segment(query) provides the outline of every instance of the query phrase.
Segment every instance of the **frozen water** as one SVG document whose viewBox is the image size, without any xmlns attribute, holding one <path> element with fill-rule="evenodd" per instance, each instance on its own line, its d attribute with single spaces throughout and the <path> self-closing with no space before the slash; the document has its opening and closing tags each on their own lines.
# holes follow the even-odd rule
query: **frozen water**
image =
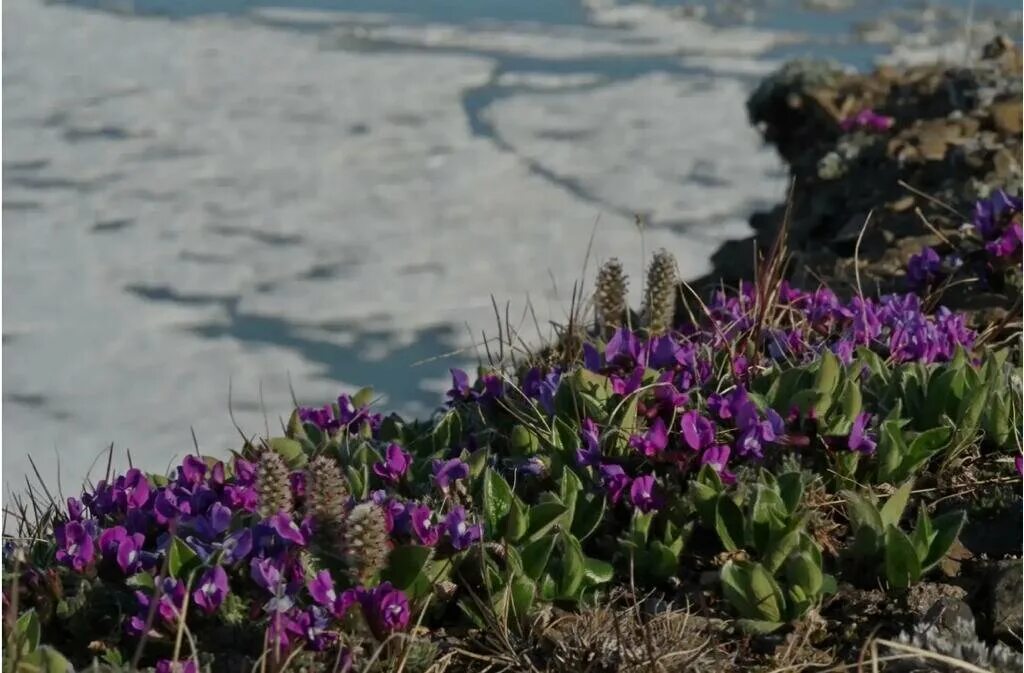
<svg viewBox="0 0 1024 673">
<path fill-rule="evenodd" d="M 239 445 L 227 404 L 247 435 L 272 431 L 291 405 L 290 385 L 303 403 L 321 403 L 346 390 L 373 383 L 389 409 L 427 415 L 442 397 L 448 367 L 473 365 L 483 330 L 494 335 L 493 298 L 531 340 L 539 338 L 525 308 L 531 302 L 541 325 L 564 316 L 594 231 L 588 283 L 599 260 L 617 254 L 635 279 L 642 273 L 642 252 L 665 246 L 676 253 L 684 276 L 699 276 L 722 239 L 745 234 L 750 211 L 783 197 L 785 171 L 747 123 L 743 106 L 749 88 L 800 35 L 786 28 L 710 26 L 663 7 L 605 2 L 348 2 L 344 12 L 322 11 L 332 3 L 311 0 L 303 11 L 267 7 L 243 13 L 259 3 L 138 0 L 123 7 L 171 17 L 149 18 L 29 0 L 3 2 L 4 109 L 3 178 L 3 484 L 21 489 L 31 455 L 48 481 L 60 471 L 65 491 L 72 492 L 98 454 L 113 441 L 116 456 L 157 472 L 192 449 L 192 429 L 204 453 Z M 647 222 L 642 240 L 634 224 L 634 213 Z"/>
</svg>

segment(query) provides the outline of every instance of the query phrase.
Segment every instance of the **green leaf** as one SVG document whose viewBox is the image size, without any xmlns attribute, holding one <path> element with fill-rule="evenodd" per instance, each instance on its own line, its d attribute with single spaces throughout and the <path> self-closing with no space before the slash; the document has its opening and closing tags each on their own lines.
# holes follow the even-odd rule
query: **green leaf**
<svg viewBox="0 0 1024 673">
<path fill-rule="evenodd" d="M 560 534 L 561 544 L 561 577 L 558 584 L 558 591 L 560 596 L 567 598 L 574 596 L 581 585 L 585 576 L 585 558 L 578 540 L 569 534 L 564 532 Z"/>
<path fill-rule="evenodd" d="M 893 420 L 886 420 L 881 425 L 881 435 L 877 451 L 878 461 L 878 477 L 880 482 L 893 482 L 901 471 L 901 467 L 909 453 L 909 449 L 903 439 L 901 427 L 899 421 Z"/>
<path fill-rule="evenodd" d="M 921 565 L 921 571 L 923 572 L 929 569 L 939 562 L 949 551 L 956 539 L 966 520 L 966 513 L 961 511 L 952 511 L 939 516 L 931 521 L 932 527 L 935 532 L 927 553 Z"/>
<path fill-rule="evenodd" d="M 947 426 L 934 428 L 918 434 L 910 444 L 906 457 L 900 467 L 898 474 L 900 478 L 909 478 L 915 471 L 932 457 L 947 446 L 952 435 L 952 429 Z"/>
<path fill-rule="evenodd" d="M 523 425 L 517 425 L 512 428 L 509 440 L 509 446 L 513 455 L 531 455 L 537 452 L 540 447 L 540 442 L 538 437 L 531 431 Z"/>
<path fill-rule="evenodd" d="M 584 557 L 584 573 L 586 581 L 590 585 L 594 585 L 609 582 L 613 578 L 614 572 L 613 566 L 608 562 L 589 557 Z"/>
<path fill-rule="evenodd" d="M 756 494 L 751 513 L 751 526 L 755 547 L 759 550 L 764 550 L 770 541 L 787 526 L 787 508 L 779 494 L 774 490 L 762 484 L 757 484 L 756 489 Z"/>
<path fill-rule="evenodd" d="M 638 510 L 634 510 L 631 520 L 630 527 L 630 537 L 633 543 L 639 547 L 643 547 L 647 541 L 651 524 L 654 516 L 654 512 L 645 513 Z"/>
<path fill-rule="evenodd" d="M 887 580 L 892 587 L 898 589 L 905 589 L 920 579 L 922 568 L 912 542 L 906 534 L 891 525 L 886 531 L 885 538 L 885 567 Z"/>
<path fill-rule="evenodd" d="M 514 612 L 520 623 L 525 623 L 531 612 L 537 591 L 536 584 L 528 578 L 521 576 L 516 576 L 510 581 L 511 595 L 511 602 Z"/>
<path fill-rule="evenodd" d="M 581 498 L 577 498 L 574 517 L 570 531 L 580 540 L 585 540 L 597 530 L 605 514 L 606 508 L 606 499 L 603 494 L 587 493 Z"/>
<path fill-rule="evenodd" d="M 30 654 L 23 658 L 18 667 L 18 673 L 74 673 L 74 669 L 71 663 L 57 650 L 49 646 L 43 645 Z"/>
<path fill-rule="evenodd" d="M 15 627 L 15 641 L 21 649 L 22 653 L 30 653 L 35 651 L 40 645 L 41 633 L 41 627 L 38 615 L 35 609 L 30 609 L 23 614 L 17 619 Z"/>
<path fill-rule="evenodd" d="M 777 622 L 782 618 L 784 599 L 780 588 L 768 572 L 758 563 L 742 561 L 728 561 L 720 571 L 723 593 L 726 599 L 742 618 L 762 621 Z"/>
<path fill-rule="evenodd" d="M 565 506 L 559 502 L 544 502 L 530 508 L 529 513 L 529 527 L 526 537 L 527 542 L 532 542 L 542 537 L 558 522 L 561 517 L 567 510 Z"/>
<path fill-rule="evenodd" d="M 485 472 L 484 481 L 483 506 L 488 530 L 494 535 L 499 529 L 499 524 L 511 509 L 512 505 L 513 494 L 510 486 L 500 474 L 488 468 Z"/>
<path fill-rule="evenodd" d="M 852 379 L 848 379 L 845 384 L 842 396 L 842 415 L 845 420 L 852 424 L 860 413 L 862 409 L 862 397 L 859 384 Z"/>
<path fill-rule="evenodd" d="M 782 474 L 777 477 L 779 493 L 787 511 L 791 514 L 795 513 L 802 499 L 804 491 L 804 485 L 803 478 L 800 473 L 795 471 Z"/>
<path fill-rule="evenodd" d="M 517 496 L 513 496 L 511 507 L 505 526 L 504 538 L 510 542 L 516 542 L 526 534 L 529 526 L 529 514 L 525 504 Z"/>
<path fill-rule="evenodd" d="M 729 497 L 723 494 L 718 499 L 716 504 L 715 529 L 724 547 L 729 551 L 736 551 L 744 545 L 744 522 L 743 515 L 736 503 Z"/>
<path fill-rule="evenodd" d="M 780 568 L 790 554 L 798 545 L 802 528 L 802 522 L 795 522 L 787 531 L 780 535 L 778 534 L 769 539 L 762 554 L 761 560 L 766 569 L 773 574 Z"/>
<path fill-rule="evenodd" d="M 412 586 L 422 574 L 431 556 L 432 550 L 428 547 L 413 545 L 396 546 L 390 553 L 387 566 L 383 574 L 384 578 L 392 583 L 398 589 L 405 590 Z"/>
<path fill-rule="evenodd" d="M 844 490 L 840 492 L 846 502 L 846 512 L 854 533 L 854 541 L 851 551 L 856 558 L 871 558 L 880 550 L 884 536 L 884 529 L 880 514 L 875 504 L 862 496 L 852 491 Z"/>
<path fill-rule="evenodd" d="M 914 545 L 915 550 L 919 559 L 925 559 L 928 553 L 934 535 L 934 531 L 926 506 L 922 505 L 918 507 L 918 516 L 916 526 L 910 537 Z"/>
<path fill-rule="evenodd" d="M 659 580 L 665 580 L 677 574 L 679 562 L 678 557 L 678 553 L 668 546 L 659 541 L 655 540 L 650 545 L 645 555 L 645 560 L 648 572 L 653 577 Z"/>
<path fill-rule="evenodd" d="M 539 580 L 547 567 L 548 561 L 555 543 L 555 535 L 550 535 L 534 541 L 526 545 L 522 550 L 521 556 L 522 558 L 523 572 L 526 576 L 534 580 Z"/>
<path fill-rule="evenodd" d="M 286 437 L 275 437 L 268 441 L 269 448 L 276 453 L 279 454 L 289 468 L 293 470 L 303 467 L 307 461 L 307 457 L 300 442 Z"/>
<path fill-rule="evenodd" d="M 466 462 L 470 469 L 470 474 L 471 478 L 475 479 L 479 477 L 487 467 L 487 459 L 490 453 L 490 447 L 485 446 L 476 450 L 469 455 Z"/>
<path fill-rule="evenodd" d="M 563 471 L 560 486 L 560 496 L 562 503 L 566 506 L 566 511 L 563 517 L 563 527 L 570 528 L 574 517 L 578 494 L 582 491 L 583 487 L 582 483 L 574 471 L 566 467 Z"/>
<path fill-rule="evenodd" d="M 436 425 L 432 431 L 431 436 L 433 451 L 438 453 L 448 449 L 461 433 L 461 422 L 457 412 L 453 409 L 448 412 Z"/>
<path fill-rule="evenodd" d="M 824 583 L 824 577 L 820 563 L 810 554 L 804 551 L 797 551 L 787 560 L 785 570 L 788 583 L 792 585 L 799 586 L 808 598 L 814 597 L 820 594 Z"/>
<path fill-rule="evenodd" d="M 373 401 L 374 397 L 374 391 L 372 387 L 363 387 L 351 397 L 351 401 L 354 407 L 358 409 L 365 407 L 369 407 Z"/>
<path fill-rule="evenodd" d="M 879 513 L 883 528 L 887 526 L 899 527 L 899 523 L 906 508 L 913 486 L 913 481 L 908 481 L 903 484 L 892 494 L 881 508 Z"/>
<path fill-rule="evenodd" d="M 187 544 L 175 536 L 171 542 L 168 554 L 168 571 L 171 577 L 178 579 L 186 579 L 191 571 L 198 567 L 201 562 L 197 555 Z"/>
<path fill-rule="evenodd" d="M 155 589 L 155 582 L 153 576 L 147 572 L 141 572 L 127 578 L 126 583 L 127 586 L 138 589 Z"/>
<path fill-rule="evenodd" d="M 830 398 L 835 391 L 839 382 L 842 371 L 842 365 L 836 356 L 829 350 L 824 350 L 820 359 L 818 368 L 815 374 L 813 389 L 821 394 L 824 398 Z"/>
</svg>

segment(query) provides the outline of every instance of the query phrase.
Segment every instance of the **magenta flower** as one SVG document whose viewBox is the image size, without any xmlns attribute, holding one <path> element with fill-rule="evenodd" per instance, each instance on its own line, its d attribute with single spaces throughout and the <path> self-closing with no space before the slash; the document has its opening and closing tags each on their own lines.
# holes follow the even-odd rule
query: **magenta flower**
<svg viewBox="0 0 1024 673">
<path fill-rule="evenodd" d="M 387 448 L 385 452 L 385 461 L 374 463 L 373 470 L 376 475 L 391 483 L 397 483 L 407 471 L 411 464 L 412 460 L 410 454 L 405 451 L 397 444 L 391 443 Z"/>
<path fill-rule="evenodd" d="M 102 532 L 99 539 L 100 553 L 105 557 L 114 557 L 117 564 L 125 575 L 131 575 L 138 571 L 141 565 L 141 557 L 146 536 L 140 533 L 129 534 L 123 526 L 116 526 Z"/>
<path fill-rule="evenodd" d="M 446 394 L 449 400 L 453 401 L 466 400 L 473 398 L 468 375 L 464 370 L 456 368 L 449 369 L 452 379 L 452 386 Z"/>
<path fill-rule="evenodd" d="M 426 546 L 434 546 L 438 541 L 441 532 L 433 521 L 433 513 L 429 507 L 422 505 L 410 504 L 406 508 L 412 530 L 419 543 Z"/>
<path fill-rule="evenodd" d="M 390 582 L 383 582 L 371 590 L 364 590 L 360 596 L 360 603 L 367 621 L 378 640 L 384 640 L 388 634 L 405 629 L 408 625 L 410 617 L 410 610 L 408 600 L 403 592 L 394 588 Z"/>
<path fill-rule="evenodd" d="M 606 345 L 604 356 L 607 363 L 614 366 L 631 368 L 640 361 L 644 349 L 636 335 L 625 327 L 621 327 L 615 331 L 612 337 Z"/>
<path fill-rule="evenodd" d="M 469 466 L 464 462 L 458 459 L 451 459 L 445 461 L 435 460 L 433 463 L 433 476 L 435 483 L 442 492 L 447 493 L 452 483 L 461 479 L 469 478 Z"/>
<path fill-rule="evenodd" d="M 202 482 L 207 470 L 207 465 L 199 456 L 191 455 L 187 455 L 184 459 L 182 465 L 178 467 L 178 482 L 183 485 L 190 486 L 195 486 Z"/>
<path fill-rule="evenodd" d="M 617 504 L 623 494 L 630 486 L 631 480 L 620 465 L 614 464 L 605 464 L 600 466 L 599 470 L 602 482 L 607 494 L 609 501 L 613 504 Z"/>
<path fill-rule="evenodd" d="M 714 442 L 715 430 L 713 423 L 695 410 L 684 412 L 681 418 L 681 427 L 684 440 L 691 449 L 698 451 L 707 448 Z"/>
<path fill-rule="evenodd" d="M 874 453 L 877 444 L 866 432 L 866 427 L 870 419 L 870 415 L 866 413 L 859 413 L 853 424 L 848 440 L 848 446 L 850 450 L 857 451 L 861 453 L 870 454 Z"/>
<path fill-rule="evenodd" d="M 917 254 L 911 256 L 907 265 L 907 276 L 908 282 L 912 288 L 919 289 L 925 288 L 935 284 L 942 278 L 942 261 L 937 252 L 929 247 L 925 247 Z"/>
<path fill-rule="evenodd" d="M 56 560 L 78 572 L 82 572 L 94 560 L 94 545 L 93 540 L 83 523 L 72 521 L 57 527 L 54 531 L 55 538 L 57 542 Z"/>
<path fill-rule="evenodd" d="M 1020 476 L 1024 476 L 1024 454 L 1018 454 L 1015 458 L 1014 462 L 1016 470 Z"/>
<path fill-rule="evenodd" d="M 194 602 L 207 614 L 213 614 L 220 607 L 229 591 L 228 577 L 223 567 L 217 565 L 207 570 L 200 578 L 198 585 L 192 595 Z"/>
<path fill-rule="evenodd" d="M 155 666 L 155 673 L 199 673 L 195 660 L 189 659 L 181 661 L 175 661 L 164 659 L 158 661 Z"/>
<path fill-rule="evenodd" d="M 283 511 L 269 518 L 268 522 L 275 532 L 283 539 L 300 546 L 305 545 L 307 541 L 306 536 L 302 530 L 290 514 Z"/>
<path fill-rule="evenodd" d="M 731 451 L 729 446 L 725 444 L 719 444 L 708 447 L 701 456 L 701 465 L 710 465 L 718 474 L 723 483 L 730 484 L 735 482 L 735 475 L 727 469 L 727 464 Z"/>
<path fill-rule="evenodd" d="M 659 509 L 663 504 L 662 500 L 656 491 L 657 486 L 654 475 L 646 475 L 634 479 L 630 488 L 630 501 L 636 508 L 645 513 Z"/>
<path fill-rule="evenodd" d="M 881 115 L 870 109 L 864 109 L 857 113 L 840 121 L 840 126 L 843 131 L 864 130 L 880 132 L 890 129 L 893 125 L 895 120 L 891 117 Z"/>
<path fill-rule="evenodd" d="M 645 456 L 649 458 L 659 455 L 665 450 L 668 444 L 668 433 L 666 425 L 661 418 L 656 418 L 644 436 L 635 436 L 631 437 L 629 442 L 630 446 L 638 450 Z"/>
<path fill-rule="evenodd" d="M 1020 222 L 1015 222 L 1008 226 L 997 239 L 986 243 L 986 251 L 993 257 L 999 258 L 1012 257 L 1017 257 L 1019 262 L 1022 241 L 1024 238 L 1024 233 Z"/>
<path fill-rule="evenodd" d="M 590 466 L 595 467 L 600 463 L 601 453 L 599 434 L 599 429 L 595 422 L 589 418 L 585 418 L 582 423 L 581 433 L 582 435 L 584 446 L 577 450 L 575 455 L 577 463 L 581 466 L 586 467 Z"/>
<path fill-rule="evenodd" d="M 480 540 L 483 532 L 481 524 L 469 525 L 466 520 L 466 511 L 462 506 L 451 509 L 444 522 L 445 527 L 452 548 L 458 551 L 466 549 L 476 542 Z"/>
</svg>

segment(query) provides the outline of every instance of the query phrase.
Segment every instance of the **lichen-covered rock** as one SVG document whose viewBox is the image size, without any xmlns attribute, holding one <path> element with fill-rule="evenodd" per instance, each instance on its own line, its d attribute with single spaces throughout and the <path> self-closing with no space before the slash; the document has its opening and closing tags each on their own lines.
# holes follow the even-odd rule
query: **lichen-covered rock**
<svg viewBox="0 0 1024 673">
<path fill-rule="evenodd" d="M 993 636 L 998 638 L 1011 637 L 1018 638 L 1024 629 L 1024 568 L 1020 559 L 1001 564 L 994 574 L 991 589 L 991 617 Z"/>
</svg>

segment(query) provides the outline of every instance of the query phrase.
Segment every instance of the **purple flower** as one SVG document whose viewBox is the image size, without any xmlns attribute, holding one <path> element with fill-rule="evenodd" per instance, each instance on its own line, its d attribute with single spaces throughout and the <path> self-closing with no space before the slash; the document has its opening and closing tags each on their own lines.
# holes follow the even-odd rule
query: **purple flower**
<svg viewBox="0 0 1024 673">
<path fill-rule="evenodd" d="M 333 579 L 329 571 L 323 570 L 316 575 L 314 579 L 308 582 L 307 587 L 313 599 L 321 606 L 333 609 L 338 599 L 338 595 L 336 591 Z"/>
<path fill-rule="evenodd" d="M 178 482 L 183 485 L 188 486 L 195 486 L 202 482 L 207 470 L 207 465 L 199 456 L 187 455 L 184 459 L 182 465 L 178 467 Z"/>
<path fill-rule="evenodd" d="M 430 508 L 424 505 L 410 504 L 406 508 L 413 533 L 420 544 L 427 546 L 434 546 L 438 541 L 440 532 L 437 526 L 433 521 L 433 513 Z"/>
<path fill-rule="evenodd" d="M 1022 210 L 1022 200 L 1008 195 L 1004 190 L 998 190 L 988 198 L 976 202 L 972 224 L 984 240 L 988 241 L 994 239 L 1001 233 L 1003 222 Z"/>
<path fill-rule="evenodd" d="M 629 442 L 630 446 L 638 450 L 645 456 L 650 458 L 661 454 L 666 448 L 668 444 L 668 433 L 667 428 L 664 422 L 661 418 L 656 418 L 643 437 L 639 436 L 635 436 L 631 437 Z"/>
<path fill-rule="evenodd" d="M 76 521 L 72 521 L 57 527 L 54 532 L 57 543 L 56 560 L 78 572 L 82 572 L 94 559 L 94 542 L 84 524 Z"/>
<path fill-rule="evenodd" d="M 161 525 L 166 525 L 179 517 L 191 515 L 192 511 L 191 504 L 187 497 L 179 497 L 170 485 L 159 491 L 154 500 L 153 509 L 157 522 Z"/>
<path fill-rule="evenodd" d="M 986 251 L 993 257 L 999 258 L 1010 257 L 1017 257 L 1019 262 L 1020 255 L 1020 251 L 1024 237 L 1024 231 L 1020 222 L 1015 222 L 1008 226 L 997 239 L 986 243 Z"/>
<path fill-rule="evenodd" d="M 724 483 L 733 483 L 736 477 L 726 468 L 730 453 L 730 446 L 723 444 L 719 444 L 708 447 L 701 456 L 701 465 L 709 465 L 717 472 Z"/>
<path fill-rule="evenodd" d="M 116 559 L 117 564 L 125 575 L 131 575 L 138 571 L 141 565 L 145 536 L 140 533 L 129 534 L 123 526 L 116 526 L 101 533 L 99 540 L 100 551 L 104 557 L 112 557 Z"/>
<path fill-rule="evenodd" d="M 387 448 L 385 452 L 385 461 L 374 463 L 373 470 L 375 474 L 389 482 L 396 484 L 407 471 L 412 461 L 410 454 L 405 451 L 397 444 L 391 443 Z"/>
<path fill-rule="evenodd" d="M 654 475 L 646 475 L 635 478 L 630 487 L 630 501 L 636 508 L 645 513 L 658 509 L 663 505 L 662 500 L 656 492 L 656 483 Z"/>
<path fill-rule="evenodd" d="M 433 476 L 435 483 L 442 492 L 447 493 L 452 482 L 469 477 L 469 466 L 464 462 L 458 459 L 451 459 L 445 461 L 435 460 L 433 463 Z"/>
<path fill-rule="evenodd" d="M 692 410 L 684 413 L 681 418 L 681 427 L 684 440 L 691 449 L 698 451 L 706 448 L 714 442 L 715 430 L 713 423 L 696 411 Z"/>
<path fill-rule="evenodd" d="M 612 390 L 615 394 L 626 396 L 631 394 L 640 388 L 646 370 L 638 364 L 632 371 L 627 379 L 617 375 L 612 375 L 610 379 Z"/>
<path fill-rule="evenodd" d="M 452 548 L 458 551 L 466 549 L 481 539 L 483 527 L 479 524 L 471 525 L 466 522 L 466 510 L 462 506 L 451 509 L 444 522 Z"/>
<path fill-rule="evenodd" d="M 605 359 L 610 365 L 628 368 L 633 367 L 640 359 L 643 349 L 639 340 L 628 328 L 622 327 L 615 331 L 612 337 L 605 346 Z"/>
<path fill-rule="evenodd" d="M 910 257 L 907 267 L 907 278 L 911 288 L 920 289 L 928 287 L 939 281 L 942 275 L 942 262 L 937 252 L 929 247 L 924 247 L 921 252 Z"/>
<path fill-rule="evenodd" d="M 269 518 L 268 522 L 275 532 L 283 539 L 300 546 L 306 544 L 306 536 L 290 514 L 283 511 Z"/>
<path fill-rule="evenodd" d="M 463 369 L 453 368 L 450 371 L 452 379 L 452 387 L 447 393 L 448 399 L 452 401 L 466 400 L 472 397 L 468 374 Z"/>
<path fill-rule="evenodd" d="M 195 660 L 190 659 L 182 661 L 173 661 L 165 659 L 158 661 L 155 666 L 155 673 L 199 673 Z"/>
<path fill-rule="evenodd" d="M 291 630 L 297 635 L 301 635 L 310 650 L 316 652 L 325 651 L 336 639 L 338 634 L 328 630 L 329 624 L 328 614 L 326 610 L 315 606 L 307 610 L 291 614 Z"/>
<path fill-rule="evenodd" d="M 600 463 L 601 453 L 599 435 L 599 429 L 595 422 L 589 418 L 585 418 L 582 423 L 581 433 L 583 438 L 584 446 L 576 451 L 576 459 L 578 464 L 585 467 L 590 466 L 596 467 Z"/>
<path fill-rule="evenodd" d="M 269 612 L 275 613 L 285 612 L 291 608 L 294 602 L 291 596 L 292 591 L 285 579 L 280 564 L 271 558 L 254 558 L 250 563 L 250 575 L 256 584 L 272 594 L 272 598 L 265 604 L 264 609 Z"/>
<path fill-rule="evenodd" d="M 410 611 L 408 600 L 403 592 L 394 588 L 390 582 L 383 582 L 373 589 L 362 592 L 360 596 L 360 603 L 368 623 L 377 638 L 383 640 L 392 632 L 403 630 L 409 625 Z"/>
<path fill-rule="evenodd" d="M 549 414 L 554 414 L 554 400 L 560 381 L 561 374 L 556 368 L 542 376 L 541 370 L 535 367 L 528 371 L 522 382 L 522 391 L 529 398 L 538 401 L 542 409 Z"/>
<path fill-rule="evenodd" d="M 614 464 L 605 464 L 600 466 L 599 470 L 601 477 L 602 483 L 606 491 L 609 501 L 613 504 L 617 504 L 623 494 L 630 486 L 631 480 L 620 465 Z"/>
<path fill-rule="evenodd" d="M 223 567 L 217 565 L 207 570 L 201 577 L 197 587 L 192 596 L 195 603 L 207 614 L 213 614 L 220 607 L 229 591 L 228 577 Z"/>
<path fill-rule="evenodd" d="M 84 508 L 82 502 L 75 498 L 72 497 L 67 499 L 67 508 L 69 521 L 82 521 L 84 514 Z"/>
<path fill-rule="evenodd" d="M 1019 454 L 1014 458 L 1015 468 L 1019 475 L 1024 476 L 1024 454 Z"/>
<path fill-rule="evenodd" d="M 647 356 L 647 366 L 659 370 L 676 367 L 687 363 L 687 351 L 675 339 L 668 335 L 651 338 L 646 348 Z"/>
<path fill-rule="evenodd" d="M 871 454 L 875 451 L 877 444 L 866 432 L 866 427 L 870 419 L 870 415 L 866 413 L 859 413 L 854 422 L 848 440 L 848 449 L 866 454 Z"/>
<path fill-rule="evenodd" d="M 870 109 L 864 109 L 857 113 L 840 121 L 840 126 L 843 131 L 847 132 L 855 130 L 865 130 L 879 132 L 887 130 L 893 126 L 895 120 L 891 117 L 881 115 Z"/>
</svg>

